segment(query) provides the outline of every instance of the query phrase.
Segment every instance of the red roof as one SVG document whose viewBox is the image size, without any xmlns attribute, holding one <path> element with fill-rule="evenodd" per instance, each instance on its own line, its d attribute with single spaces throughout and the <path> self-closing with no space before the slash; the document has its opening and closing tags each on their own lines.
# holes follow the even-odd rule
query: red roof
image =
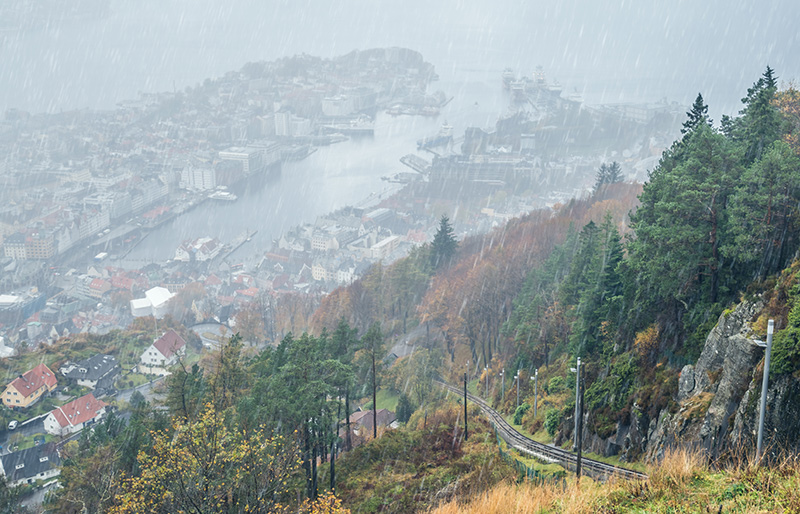
<svg viewBox="0 0 800 514">
<path fill-rule="evenodd" d="M 205 285 L 218 285 L 222 284 L 222 283 L 221 279 L 214 274 L 210 274 L 205 281 Z"/>
<path fill-rule="evenodd" d="M 218 302 L 221 306 L 226 306 L 231 304 L 234 300 L 234 297 L 230 296 L 226 296 L 220 295 L 216 297 Z"/>
<path fill-rule="evenodd" d="M 113 286 L 117 288 L 131 290 L 133 287 L 134 283 L 133 279 L 121 275 L 117 275 L 111 278 L 111 282 Z"/>
<path fill-rule="evenodd" d="M 79 425 L 94 418 L 98 412 L 109 404 L 95 398 L 91 392 L 84 396 L 55 409 L 51 412 L 62 428 L 72 425 Z"/>
<path fill-rule="evenodd" d="M 46 386 L 51 389 L 56 386 L 57 380 L 53 372 L 44 364 L 41 364 L 11 382 L 10 386 L 13 386 L 23 397 L 27 397 L 44 386 Z"/>
<path fill-rule="evenodd" d="M 186 343 L 181 336 L 172 329 L 170 329 L 158 339 L 154 343 L 154 345 L 165 358 L 169 358 L 182 348 L 184 347 Z"/>
<path fill-rule="evenodd" d="M 96 290 L 102 290 L 107 288 L 108 287 L 108 283 L 104 280 L 100 278 L 96 278 L 91 281 L 89 288 Z"/>
<path fill-rule="evenodd" d="M 254 287 L 249 287 L 251 288 L 236 291 L 237 294 L 250 297 L 254 297 L 258 295 L 259 291 L 258 289 Z"/>
</svg>

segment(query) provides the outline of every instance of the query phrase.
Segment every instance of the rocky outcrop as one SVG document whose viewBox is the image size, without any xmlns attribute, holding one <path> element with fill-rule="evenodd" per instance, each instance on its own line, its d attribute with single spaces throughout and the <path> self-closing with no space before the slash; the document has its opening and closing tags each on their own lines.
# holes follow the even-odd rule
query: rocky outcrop
<svg viewBox="0 0 800 514">
<path fill-rule="evenodd" d="M 723 314 L 707 338 L 700 357 L 694 366 L 689 365 L 682 368 L 677 397 L 681 409 L 675 413 L 662 412 L 648 436 L 646 456 L 650 459 L 657 459 L 668 446 L 679 445 L 705 449 L 712 458 L 718 457 L 725 451 L 747 450 L 755 446 L 762 373 L 763 348 L 757 345 L 750 323 L 762 308 L 761 302 L 745 302 L 738 305 L 733 312 Z M 767 444 L 774 448 L 789 446 L 797 449 L 799 438 L 796 421 L 800 419 L 800 381 L 790 376 L 775 377 L 768 391 L 766 423 Z"/>
<path fill-rule="evenodd" d="M 764 349 L 755 343 L 756 337 L 750 325 L 764 305 L 759 301 L 744 301 L 732 311 L 723 314 L 707 337 L 701 354 L 695 365 L 687 365 L 681 371 L 676 399 L 680 408 L 674 413 L 664 409 L 652 421 L 635 403 L 631 410 L 630 423 L 618 425 L 616 433 L 608 438 L 602 438 L 585 428 L 584 443 L 587 450 L 606 455 L 620 455 L 621 460 L 633 460 L 643 455 L 649 461 L 658 460 L 668 447 L 681 446 L 702 449 L 712 458 L 716 458 L 728 451 L 751 450 L 755 445 L 761 389 Z M 778 452 L 783 449 L 800 452 L 800 380 L 791 375 L 771 377 L 767 400 L 767 408 L 765 424 L 765 448 Z"/>
<path fill-rule="evenodd" d="M 770 377 L 771 381 L 767 393 L 767 406 L 765 416 L 765 448 L 769 451 L 778 454 L 783 450 L 788 450 L 794 453 L 800 452 L 800 432 L 797 427 L 800 422 L 800 380 L 791 375 Z M 760 402 L 762 374 L 760 370 L 754 376 L 738 407 L 731 437 L 732 440 L 740 442 L 748 447 L 755 447 L 756 441 Z"/>
<path fill-rule="evenodd" d="M 723 314 L 707 337 L 701 354 L 696 364 L 685 366 L 681 371 L 678 387 L 677 398 L 679 409 L 674 413 L 662 411 L 656 423 L 650 425 L 646 442 L 646 456 L 648 460 L 656 460 L 662 455 L 665 448 L 678 445 L 705 449 L 712 456 L 718 456 L 730 443 L 737 412 L 752 380 L 754 370 L 764 352 L 755 342 L 750 322 L 763 306 L 760 302 L 743 302 L 732 311 Z"/>
</svg>

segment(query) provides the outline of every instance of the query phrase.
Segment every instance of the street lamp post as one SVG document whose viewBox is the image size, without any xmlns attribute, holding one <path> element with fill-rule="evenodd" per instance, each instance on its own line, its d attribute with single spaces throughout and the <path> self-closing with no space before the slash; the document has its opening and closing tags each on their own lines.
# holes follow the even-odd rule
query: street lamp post
<svg viewBox="0 0 800 514">
<path fill-rule="evenodd" d="M 770 319 L 768 322 L 767 341 L 765 345 L 766 349 L 763 374 L 761 397 L 758 432 L 757 439 L 757 447 L 756 462 L 759 462 L 762 454 L 763 434 L 767 396 L 769 373 L 772 343 L 774 328 L 774 320 Z"/>
<path fill-rule="evenodd" d="M 516 407 L 518 410 L 519 406 L 519 395 L 520 391 L 519 390 L 520 386 L 519 381 L 521 373 L 521 369 L 520 371 L 519 369 L 515 377 L 517 382 L 516 387 L 517 391 L 516 392 L 517 397 L 516 402 Z"/>
<path fill-rule="evenodd" d="M 465 442 L 468 438 L 468 432 L 467 409 L 467 373 L 465 370 L 464 375 L 464 426 L 465 424 L 464 438 Z"/>
<path fill-rule="evenodd" d="M 486 391 L 485 395 L 488 400 L 489 384 L 488 366 L 485 366 L 484 370 L 485 374 L 485 385 Z"/>
<path fill-rule="evenodd" d="M 505 378 L 504 367 L 500 373 L 502 385 L 502 392 L 501 401 L 504 401 L 505 392 L 505 383 L 504 376 Z"/>
<path fill-rule="evenodd" d="M 580 382 L 581 360 L 579 356 L 577 359 L 576 368 L 571 368 L 570 370 L 576 373 L 576 395 L 574 429 L 575 436 L 574 439 L 574 449 L 577 449 L 578 440 L 579 420 L 579 411 L 580 389 Z"/>
<path fill-rule="evenodd" d="M 534 417 L 535 419 L 537 415 L 538 395 L 538 367 L 534 372 L 534 376 L 530 378 L 532 379 L 530 380 L 534 380 Z"/>
</svg>

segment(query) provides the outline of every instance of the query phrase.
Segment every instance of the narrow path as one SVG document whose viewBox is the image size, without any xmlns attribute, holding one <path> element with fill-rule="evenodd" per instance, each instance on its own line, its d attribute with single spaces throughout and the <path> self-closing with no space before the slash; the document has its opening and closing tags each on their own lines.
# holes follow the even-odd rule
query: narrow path
<svg viewBox="0 0 800 514">
<path fill-rule="evenodd" d="M 562 449 L 535 441 L 522 435 L 509 424 L 498 412 L 491 408 L 487 402 L 480 398 L 468 393 L 467 398 L 479 406 L 502 438 L 510 446 L 537 459 L 547 462 L 556 463 L 571 471 L 575 470 L 577 458 L 575 454 Z M 648 476 L 644 473 L 582 457 L 581 461 L 583 473 L 598 480 L 606 480 L 613 476 L 629 480 L 647 480 Z M 434 383 L 458 395 L 463 395 L 463 389 L 435 380 Z"/>
</svg>

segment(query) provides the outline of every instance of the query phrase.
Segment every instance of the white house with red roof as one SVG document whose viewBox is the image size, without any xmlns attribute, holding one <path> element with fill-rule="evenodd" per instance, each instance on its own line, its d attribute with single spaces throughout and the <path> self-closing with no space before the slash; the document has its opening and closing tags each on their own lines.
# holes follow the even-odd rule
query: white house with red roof
<svg viewBox="0 0 800 514">
<path fill-rule="evenodd" d="M 186 342 L 178 333 L 171 329 L 166 332 L 144 351 L 140 359 L 140 372 L 145 373 L 162 375 L 168 373 L 165 369 L 177 363 L 179 357 L 185 355 L 186 347 Z"/>
<path fill-rule="evenodd" d="M 55 389 L 57 384 L 57 380 L 54 373 L 44 364 L 39 365 L 13 380 L 10 384 L 8 384 L 2 395 L 3 404 L 9 408 L 26 408 L 35 403 L 46 393 Z"/>
<path fill-rule="evenodd" d="M 84 396 L 55 409 L 48 414 L 44 421 L 44 428 L 47 433 L 58 436 L 64 436 L 79 431 L 89 424 L 95 423 L 101 419 L 105 413 L 108 405 L 104 402 L 95 398 L 93 394 L 90 393 Z"/>
<path fill-rule="evenodd" d="M 214 238 L 205 237 L 192 240 L 185 240 L 176 250 L 174 260 L 186 262 L 196 261 L 201 262 L 210 260 L 217 256 L 223 248 L 218 239 Z"/>
</svg>

